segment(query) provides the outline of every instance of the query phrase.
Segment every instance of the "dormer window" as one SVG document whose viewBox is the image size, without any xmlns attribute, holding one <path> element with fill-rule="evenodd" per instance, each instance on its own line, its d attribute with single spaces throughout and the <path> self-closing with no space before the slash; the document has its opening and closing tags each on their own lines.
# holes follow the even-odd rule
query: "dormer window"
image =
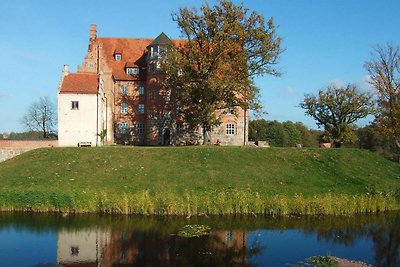
<svg viewBox="0 0 400 267">
<path fill-rule="evenodd" d="M 227 111 L 227 115 L 235 115 L 235 111 L 234 108 L 228 108 Z"/>
<path fill-rule="evenodd" d="M 161 59 L 165 56 L 166 50 L 166 46 L 162 45 L 157 45 L 155 46 L 151 46 L 150 49 L 150 58 L 153 59 Z"/>
<path fill-rule="evenodd" d="M 122 57 L 122 54 L 118 53 L 117 53 L 113 56 L 115 56 L 115 60 L 117 61 L 121 61 Z"/>
<path fill-rule="evenodd" d="M 150 57 L 153 58 L 158 56 L 158 46 L 152 46 L 150 49 Z"/>
<path fill-rule="evenodd" d="M 126 74 L 138 75 L 139 73 L 139 68 L 137 67 L 127 67 L 126 70 Z"/>
</svg>

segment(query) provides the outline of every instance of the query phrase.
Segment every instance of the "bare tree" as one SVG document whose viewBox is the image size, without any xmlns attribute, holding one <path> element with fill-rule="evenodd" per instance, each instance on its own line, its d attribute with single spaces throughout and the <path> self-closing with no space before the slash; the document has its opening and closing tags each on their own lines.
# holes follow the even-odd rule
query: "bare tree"
<svg viewBox="0 0 400 267">
<path fill-rule="evenodd" d="M 43 138 L 48 138 L 50 133 L 54 131 L 54 127 L 56 126 L 56 109 L 54 104 L 49 97 L 41 97 L 39 100 L 35 102 L 29 107 L 28 111 L 24 116 L 20 122 L 31 131 L 39 131 L 43 132 Z"/>
<path fill-rule="evenodd" d="M 368 73 L 371 79 L 370 83 L 375 89 L 377 93 L 378 112 L 375 121 L 380 131 L 388 138 L 392 141 L 396 148 L 400 163 L 400 50 L 399 46 L 395 46 L 388 44 L 384 47 L 377 45 L 373 50 L 370 61 L 366 62 L 364 66 Z"/>
</svg>

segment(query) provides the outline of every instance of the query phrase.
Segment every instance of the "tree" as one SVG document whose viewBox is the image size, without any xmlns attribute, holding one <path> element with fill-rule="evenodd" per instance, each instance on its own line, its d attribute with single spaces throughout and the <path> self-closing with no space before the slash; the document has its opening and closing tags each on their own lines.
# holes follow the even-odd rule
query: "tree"
<svg viewBox="0 0 400 267">
<path fill-rule="evenodd" d="M 298 144 L 302 144 L 302 139 L 301 132 L 299 132 L 296 126 L 293 122 L 289 121 L 287 121 L 282 123 L 285 132 L 287 136 L 287 137 L 284 143 L 283 144 L 284 147 L 294 147 L 298 145 Z"/>
<path fill-rule="evenodd" d="M 299 143 L 300 143 L 305 147 L 307 147 L 318 146 L 318 142 L 317 138 L 314 137 L 312 133 L 304 124 L 300 122 L 296 122 L 295 125 L 295 126 L 297 130 L 300 134 L 301 140 Z"/>
<path fill-rule="evenodd" d="M 400 47 L 388 44 L 386 47 L 376 46 L 373 51 L 371 60 L 365 63 L 365 67 L 370 77 L 370 83 L 377 92 L 377 97 L 378 111 L 375 117 L 376 118 L 375 122 L 378 128 L 385 136 L 391 140 L 396 147 L 399 164 L 400 162 Z"/>
<path fill-rule="evenodd" d="M 40 97 L 39 101 L 35 102 L 29 107 L 28 112 L 24 116 L 21 121 L 23 125 L 32 131 L 41 131 L 43 134 L 43 138 L 49 138 L 49 133 L 53 132 L 56 125 L 56 109 L 54 104 L 49 97 Z"/>
<path fill-rule="evenodd" d="M 203 136 L 210 127 L 221 124 L 220 117 L 224 114 L 222 110 L 239 106 L 245 110 L 249 108 L 259 110 L 261 107 L 258 100 L 258 89 L 253 82 L 253 77 L 268 74 L 278 76 L 280 72 L 275 68 L 281 51 L 281 38 L 277 37 L 272 17 L 266 24 L 263 17 L 255 12 L 250 13 L 243 5 L 236 6 L 229 1 L 222 0 L 212 7 L 207 4 L 203 5 L 200 10 L 183 8 L 173 16 L 186 40 L 182 46 L 171 46 L 167 49 L 165 59 L 162 63 L 162 68 L 165 79 L 165 87 L 176 90 L 177 94 L 177 99 L 180 103 L 185 120 L 190 128 L 203 127 Z"/>
<path fill-rule="evenodd" d="M 333 142 L 334 147 L 341 147 L 344 142 L 350 141 L 355 137 L 353 124 L 359 119 L 373 113 L 375 109 L 372 94 L 368 93 L 359 92 L 355 85 L 348 84 L 346 87 L 328 86 L 326 90 L 320 90 L 317 96 L 311 95 L 305 95 L 304 99 L 299 106 L 306 110 L 306 114 L 314 118 L 317 122 L 318 126 L 324 126 L 324 137 L 325 141 Z"/>
</svg>

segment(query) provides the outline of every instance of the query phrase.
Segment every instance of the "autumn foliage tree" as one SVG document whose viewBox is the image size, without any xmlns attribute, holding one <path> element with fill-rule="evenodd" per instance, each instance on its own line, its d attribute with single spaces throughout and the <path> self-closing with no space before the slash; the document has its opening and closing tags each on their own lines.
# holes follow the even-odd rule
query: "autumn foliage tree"
<svg viewBox="0 0 400 267">
<path fill-rule="evenodd" d="M 254 77 L 267 74 L 277 76 L 281 73 L 276 67 L 281 50 L 281 38 L 277 36 L 272 18 L 265 22 L 263 17 L 255 12 L 251 12 L 242 5 L 235 5 L 229 1 L 221 0 L 216 6 L 203 5 L 200 10 L 181 8 L 178 13 L 173 14 L 173 18 L 177 23 L 185 39 L 184 45 L 178 46 L 172 46 L 167 49 L 166 58 L 162 64 L 166 87 L 177 91 L 177 99 L 180 103 L 185 120 L 191 128 L 201 126 L 204 132 L 213 126 L 221 123 L 220 118 L 221 110 L 238 106 L 244 109 L 260 109 L 258 98 L 258 89 L 253 82 Z"/>
<path fill-rule="evenodd" d="M 299 106 L 306 110 L 306 114 L 314 118 L 317 122 L 318 126 L 324 126 L 324 138 L 325 140 L 333 143 L 334 147 L 341 147 L 344 142 L 350 141 L 355 137 L 354 128 L 354 123 L 358 120 L 374 112 L 375 103 L 373 99 L 372 94 L 360 92 L 355 85 L 348 84 L 346 87 L 339 87 L 334 85 L 328 86 L 326 90 L 320 90 L 317 95 L 306 95 L 304 99 Z"/>
<path fill-rule="evenodd" d="M 399 162 L 400 164 L 400 48 L 397 46 L 389 45 L 389 44 L 384 47 L 380 46 L 376 46 L 373 51 L 371 56 L 371 60 L 365 63 L 365 67 L 371 79 L 370 83 L 377 92 L 377 98 L 378 110 L 375 122 L 378 130 L 385 136 L 390 139 L 396 148 Z"/>
</svg>

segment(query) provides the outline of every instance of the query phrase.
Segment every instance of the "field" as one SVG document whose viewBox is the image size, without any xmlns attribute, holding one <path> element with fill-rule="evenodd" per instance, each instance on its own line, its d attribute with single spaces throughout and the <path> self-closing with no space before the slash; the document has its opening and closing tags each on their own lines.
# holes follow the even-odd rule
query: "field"
<svg viewBox="0 0 400 267">
<path fill-rule="evenodd" d="M 250 214 L 343 214 L 371 212 L 400 209 L 400 166 L 367 151 L 352 149 L 306 149 L 288 148 L 206 147 L 111 147 L 89 148 L 45 148 L 31 151 L 0 164 L 0 210 L 46 211 L 65 212 L 86 212 L 158 214 L 178 215 L 243 213 Z"/>
</svg>

